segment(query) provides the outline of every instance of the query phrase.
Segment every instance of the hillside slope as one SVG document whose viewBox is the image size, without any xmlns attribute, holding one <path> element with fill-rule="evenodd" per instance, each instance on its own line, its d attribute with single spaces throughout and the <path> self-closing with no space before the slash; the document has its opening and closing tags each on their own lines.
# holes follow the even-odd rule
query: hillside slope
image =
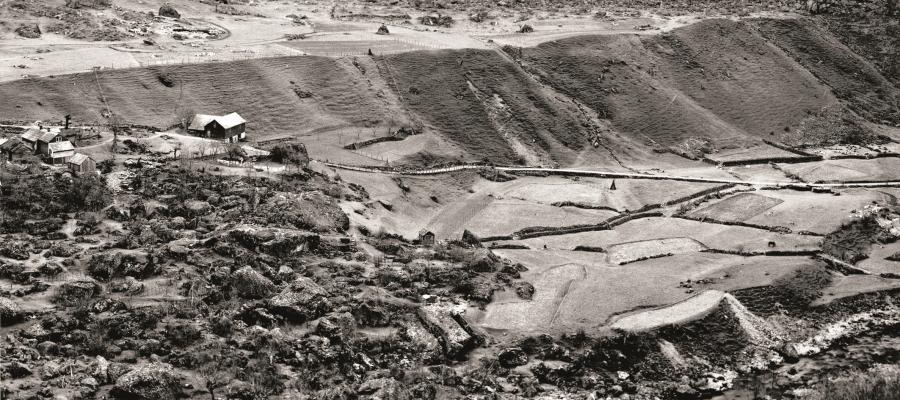
<svg viewBox="0 0 900 400">
<path fill-rule="evenodd" d="M 560 161 L 564 163 L 571 158 L 571 153 L 589 147 L 589 129 L 581 124 L 573 111 L 547 95 L 511 62 L 495 51 L 483 50 L 459 50 L 440 52 L 414 52 L 385 57 L 381 60 L 392 72 L 400 93 L 411 109 L 430 123 L 450 140 L 464 148 L 477 158 L 498 162 L 541 163 Z"/>
<path fill-rule="evenodd" d="M 104 121 L 100 114 L 107 109 L 102 100 L 104 96 L 112 113 L 121 115 L 127 122 L 164 128 L 175 124 L 180 107 L 208 114 L 239 112 L 248 120 L 248 129 L 258 139 L 289 133 L 302 133 L 325 127 L 346 125 L 369 126 L 388 123 L 389 119 L 397 120 L 392 125 L 404 124 L 405 117 L 396 100 L 384 87 L 373 64 L 366 68 L 367 59 L 350 59 L 335 59 L 323 57 L 285 57 L 232 62 L 114 70 L 86 73 L 0 83 L 0 116 L 5 120 L 61 120 L 63 115 L 71 113 L 76 121 Z"/>
<path fill-rule="evenodd" d="M 777 139 L 780 133 L 797 125 L 810 114 L 837 103 L 837 99 L 811 74 L 762 37 L 748 23 L 725 20 L 709 20 L 657 36 L 620 36 L 583 37 L 557 41 L 523 50 L 523 63 L 544 81 L 562 92 L 579 99 L 609 118 L 617 130 L 653 145 L 665 147 L 680 145 L 690 138 L 709 139 L 717 147 L 741 146 L 764 139 Z"/>
<path fill-rule="evenodd" d="M 854 52 L 826 31 L 820 28 L 811 20 L 793 20 L 761 19 L 751 22 L 759 28 L 760 33 L 784 50 L 833 90 L 838 97 L 847 101 L 849 108 L 858 114 L 873 122 L 900 126 L 900 90 L 881 74 L 878 69 L 865 59 Z M 888 52 L 892 52 L 896 55 L 897 49 Z"/>
<path fill-rule="evenodd" d="M 104 122 L 107 107 L 130 123 L 170 128 L 186 110 L 204 113 L 239 112 L 247 118 L 252 139 L 299 137 L 312 133 L 326 136 L 337 130 L 413 126 L 441 137 L 443 146 L 462 149 L 462 160 L 515 164 L 619 167 L 620 159 L 638 166 L 643 159 L 661 163 L 649 149 L 670 149 L 692 157 L 719 150 L 767 148 L 760 145 L 764 139 L 808 145 L 848 142 L 842 135 L 869 140 L 859 123 L 863 118 L 876 123 L 900 124 L 900 91 L 873 66 L 811 20 L 752 19 L 743 21 L 711 19 L 658 35 L 625 34 L 568 38 L 524 49 L 419 51 L 379 57 L 332 58 L 304 56 L 194 65 L 115 70 L 0 83 L 0 120 L 60 120 L 69 113 L 79 122 Z M 446 161 L 445 155 L 460 153 L 428 148 L 408 151 L 405 161 L 421 164 Z M 824 125 L 838 134 L 812 135 Z"/>
</svg>

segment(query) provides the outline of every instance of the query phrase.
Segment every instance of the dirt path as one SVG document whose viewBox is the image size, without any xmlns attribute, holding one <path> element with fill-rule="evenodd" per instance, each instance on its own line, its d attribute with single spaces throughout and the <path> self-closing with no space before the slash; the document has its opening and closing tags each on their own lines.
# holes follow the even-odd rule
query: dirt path
<svg viewBox="0 0 900 400">
<path fill-rule="evenodd" d="M 754 181 L 735 179 L 707 178 L 661 174 L 608 172 L 580 169 L 532 167 L 495 167 L 483 165 L 462 165 L 450 167 L 431 169 L 405 170 L 386 170 L 367 167 L 347 165 L 327 162 L 315 161 L 336 169 L 343 169 L 371 173 L 395 175 L 433 175 L 457 172 L 467 170 L 476 170 L 486 168 L 493 168 L 498 171 L 569 176 L 580 176 L 611 179 L 640 179 L 680 181 L 706 183 L 737 184 L 764 187 L 781 187 L 805 189 L 819 188 L 824 189 L 847 188 L 900 187 L 900 181 L 896 180 L 869 182 L 846 182 L 824 183 Z"/>
</svg>

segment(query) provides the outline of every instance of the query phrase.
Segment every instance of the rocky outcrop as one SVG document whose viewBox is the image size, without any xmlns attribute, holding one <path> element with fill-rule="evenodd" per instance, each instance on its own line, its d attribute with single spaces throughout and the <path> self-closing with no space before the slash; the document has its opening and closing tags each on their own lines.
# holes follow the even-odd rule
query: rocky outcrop
<svg viewBox="0 0 900 400">
<path fill-rule="evenodd" d="M 320 241 L 320 237 L 316 234 L 310 232 L 288 229 L 268 228 L 264 228 L 252 226 L 242 226 L 229 231 L 230 238 L 245 247 L 249 249 L 257 250 L 273 256 L 284 257 L 300 254 L 318 248 Z"/>
<path fill-rule="evenodd" d="M 180 396 L 180 378 L 169 364 L 151 363 L 127 373 L 117 379 L 114 387 L 110 393 L 114 399 L 145 400 L 174 400 Z"/>
<path fill-rule="evenodd" d="M 101 286 L 95 281 L 87 279 L 63 283 L 58 287 L 53 299 L 55 303 L 66 306 L 73 306 L 81 302 L 98 296 L 102 290 Z"/>
<path fill-rule="evenodd" d="M 465 308 L 454 304 L 444 303 L 426 305 L 419 309 L 419 315 L 426 327 L 441 341 L 445 355 L 449 358 L 461 358 L 480 343 L 480 338 L 472 334 L 468 329 L 468 325 L 462 317 Z"/>
<path fill-rule="evenodd" d="M 281 292 L 268 300 L 269 310 L 274 314 L 279 315 L 292 322 L 302 322 L 316 318 L 324 314 L 329 309 L 329 303 L 327 297 L 327 292 L 320 286 L 310 279 L 305 277 L 299 277 L 292 282 Z"/>
<path fill-rule="evenodd" d="M 232 279 L 232 287 L 239 296 L 246 299 L 260 299 L 269 297 L 275 291 L 276 287 L 273 282 L 249 266 L 246 266 L 234 272 Z"/>
<path fill-rule="evenodd" d="M 0 326 L 8 326 L 19 322 L 23 319 L 24 315 L 19 305 L 14 301 L 4 297 L 0 297 Z"/>
</svg>

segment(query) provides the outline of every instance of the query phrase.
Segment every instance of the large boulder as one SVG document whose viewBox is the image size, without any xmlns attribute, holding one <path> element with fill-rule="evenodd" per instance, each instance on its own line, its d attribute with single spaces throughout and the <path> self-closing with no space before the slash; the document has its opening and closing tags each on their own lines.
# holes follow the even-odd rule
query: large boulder
<svg viewBox="0 0 900 400">
<path fill-rule="evenodd" d="M 352 315 L 347 312 L 331 315 L 321 318 L 316 326 L 316 333 L 337 342 L 346 342 L 350 336 L 354 331 L 356 327 L 356 322 Z"/>
<path fill-rule="evenodd" d="M 164 4 L 166 5 L 161 6 L 158 13 L 159 16 L 180 19 L 180 14 L 175 8 L 168 4 Z"/>
<path fill-rule="evenodd" d="M 211 206 L 208 202 L 199 200 L 186 200 L 183 205 L 187 215 L 191 217 L 207 215 L 211 210 Z"/>
<path fill-rule="evenodd" d="M 246 225 L 235 228 L 229 232 L 230 238 L 248 249 L 256 250 L 277 257 L 287 257 L 303 253 L 318 248 L 320 241 L 319 235 L 309 232 L 289 229 L 267 228 Z"/>
<path fill-rule="evenodd" d="M 275 291 L 276 287 L 273 282 L 249 266 L 246 266 L 234 272 L 232 276 L 231 283 L 232 287 L 239 296 L 246 299 L 260 299 L 269 297 Z"/>
<path fill-rule="evenodd" d="M 130 276 L 135 278 L 142 279 L 156 275 L 161 271 L 161 267 L 153 262 L 152 257 L 148 254 L 141 252 L 129 252 L 127 253 L 104 253 L 93 256 L 88 263 L 88 272 L 94 278 L 102 281 L 106 281 L 113 278 Z"/>
<path fill-rule="evenodd" d="M 181 391 L 180 379 L 170 365 L 158 363 L 150 363 L 127 373 L 118 378 L 110 394 L 115 399 L 142 400 L 174 400 L 179 397 Z"/>
<path fill-rule="evenodd" d="M 497 270 L 497 266 L 500 261 L 498 257 L 494 253 L 487 249 L 477 249 L 470 260 L 467 264 L 467 269 L 477 272 L 494 272 Z"/>
<path fill-rule="evenodd" d="M 268 300 L 268 306 L 272 313 L 278 315 L 282 316 L 289 321 L 298 322 L 302 322 L 316 318 L 327 312 L 330 306 L 327 296 L 327 292 L 320 286 L 310 279 L 305 277 L 299 277 L 292 282 L 281 292 Z"/>
<path fill-rule="evenodd" d="M 265 218 L 268 225 L 291 226 L 301 229 L 317 232 L 343 232 L 349 228 L 349 219 L 334 199 L 318 191 L 299 193 L 280 192 L 268 197 L 265 201 L 257 210 L 256 214 Z"/>
<path fill-rule="evenodd" d="M 64 283 L 58 287 L 52 301 L 58 304 L 65 306 L 72 306 L 76 305 L 80 302 L 96 297 L 101 293 L 102 288 L 96 281 L 88 279 L 83 279 Z"/>
<path fill-rule="evenodd" d="M 14 301 L 4 297 L 0 297 L 0 326 L 8 326 L 22 321 L 24 315 L 19 305 Z"/>
<path fill-rule="evenodd" d="M 521 348 L 515 347 L 503 349 L 498 355 L 499 364 L 505 368 L 513 368 L 524 365 L 528 363 L 528 356 Z"/>
<path fill-rule="evenodd" d="M 442 341 L 445 354 L 448 358 L 461 358 L 480 343 L 480 339 L 472 334 L 466 329 L 467 325 L 462 317 L 465 307 L 447 303 L 437 303 L 420 307 L 419 315 L 425 326 Z"/>
</svg>

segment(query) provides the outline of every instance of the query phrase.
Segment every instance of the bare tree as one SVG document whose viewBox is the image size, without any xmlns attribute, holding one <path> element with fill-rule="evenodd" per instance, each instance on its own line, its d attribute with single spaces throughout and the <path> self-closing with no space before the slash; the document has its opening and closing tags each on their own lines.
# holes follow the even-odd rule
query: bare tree
<svg viewBox="0 0 900 400">
<path fill-rule="evenodd" d="M 113 134 L 113 140 L 111 146 L 111 150 L 114 154 L 117 150 L 118 138 L 119 134 L 123 132 L 126 126 L 125 120 L 120 115 L 116 114 L 112 114 L 108 119 L 108 124 L 109 128 Z"/>
<path fill-rule="evenodd" d="M 194 109 L 188 107 L 184 107 L 179 109 L 176 114 L 176 123 L 180 124 L 181 128 L 186 130 L 188 128 L 196 113 Z"/>
</svg>

